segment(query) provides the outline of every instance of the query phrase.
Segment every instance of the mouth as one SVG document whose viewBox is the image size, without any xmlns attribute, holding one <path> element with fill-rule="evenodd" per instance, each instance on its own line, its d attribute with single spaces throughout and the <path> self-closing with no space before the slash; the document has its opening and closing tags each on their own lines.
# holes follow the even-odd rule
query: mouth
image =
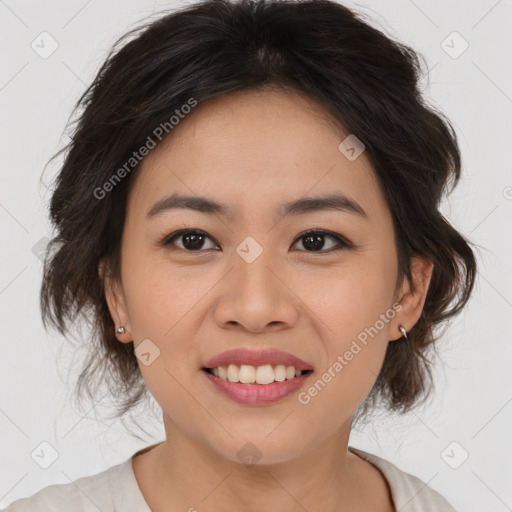
<svg viewBox="0 0 512 512">
<path fill-rule="evenodd" d="M 290 353 L 270 348 L 255 350 L 251 348 L 242 348 L 232 349 L 218 354 L 204 363 L 200 369 L 210 383 L 220 392 L 230 399 L 241 404 L 252 406 L 263 406 L 278 402 L 290 396 L 306 384 L 314 370 L 312 365 Z"/>
<path fill-rule="evenodd" d="M 202 371 L 219 379 L 227 382 L 243 384 L 255 384 L 264 386 L 278 382 L 282 382 L 295 379 L 308 374 L 312 373 L 312 369 L 298 369 L 291 365 L 272 365 L 268 364 L 258 366 L 230 364 L 228 365 L 222 365 L 214 368 L 206 367 L 201 368 Z"/>
<path fill-rule="evenodd" d="M 301 370 L 292 366 L 278 365 L 273 366 L 269 364 L 256 367 L 245 365 L 230 364 L 229 366 L 205 367 L 201 368 L 202 372 L 215 389 L 226 397 L 233 401 L 246 406 L 267 406 L 281 401 L 299 391 L 305 385 L 313 371 L 309 369 Z"/>
<path fill-rule="evenodd" d="M 300 358 L 290 353 L 270 348 L 257 350 L 246 348 L 238 348 L 223 352 L 204 362 L 203 369 L 217 370 L 222 373 L 221 368 L 228 370 L 232 376 L 237 375 L 235 369 L 238 369 L 238 373 L 250 375 L 252 372 L 251 368 L 256 368 L 258 373 L 265 374 L 266 372 L 270 373 L 270 369 L 275 372 L 277 371 L 278 378 L 287 375 L 287 372 L 291 372 L 290 367 L 296 370 L 306 371 L 313 370 L 313 366 Z"/>
</svg>

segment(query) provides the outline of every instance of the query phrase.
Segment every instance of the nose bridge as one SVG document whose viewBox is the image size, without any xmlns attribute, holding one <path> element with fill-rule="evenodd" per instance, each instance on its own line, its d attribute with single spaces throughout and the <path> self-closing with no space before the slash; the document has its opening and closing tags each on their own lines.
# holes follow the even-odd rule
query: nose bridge
<svg viewBox="0 0 512 512">
<path fill-rule="evenodd" d="M 247 236 L 236 248 L 232 255 L 233 261 L 224 293 L 224 299 L 222 308 L 224 320 L 234 320 L 249 327 L 256 328 L 256 324 L 261 327 L 266 323 L 279 322 L 290 323 L 296 315 L 296 305 L 293 299 L 293 294 L 284 283 L 284 277 L 279 278 L 280 268 L 283 268 L 279 261 L 277 248 L 263 246 L 273 237 L 263 235 Z"/>
<path fill-rule="evenodd" d="M 254 237 L 248 236 L 239 244 L 233 256 L 234 260 L 234 282 L 240 293 L 245 294 L 246 290 L 251 295 L 255 293 L 267 293 L 274 298 L 276 282 L 275 270 L 271 271 L 271 267 L 275 265 L 276 257 L 272 252 L 271 248 L 260 243 L 263 237 L 260 237 L 260 242 Z"/>
<path fill-rule="evenodd" d="M 225 327 L 235 323 L 250 331 L 256 332 L 277 324 L 289 326 L 296 322 L 298 313 L 291 292 L 284 283 L 285 279 L 278 277 L 280 265 L 278 261 L 277 254 L 271 247 L 267 249 L 254 238 L 248 236 L 236 248 L 232 255 L 231 271 L 227 274 L 227 280 L 222 289 L 220 299 L 216 307 L 215 314 L 217 323 Z"/>
</svg>

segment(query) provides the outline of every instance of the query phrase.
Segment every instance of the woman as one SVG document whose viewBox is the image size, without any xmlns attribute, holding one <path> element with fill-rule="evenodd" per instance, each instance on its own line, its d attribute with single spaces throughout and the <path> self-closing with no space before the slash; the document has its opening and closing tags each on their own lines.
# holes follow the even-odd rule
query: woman
<svg viewBox="0 0 512 512">
<path fill-rule="evenodd" d="M 42 510 L 152 512 L 176 510 L 297 511 L 453 511 L 452 505 L 431 487 L 386 460 L 348 445 L 351 428 L 380 404 L 392 411 L 406 412 L 426 399 L 431 388 L 429 351 L 437 340 L 434 328 L 460 312 L 471 294 L 477 265 L 468 241 L 446 221 L 438 208 L 450 179 L 455 186 L 460 176 L 460 155 L 455 133 L 445 116 L 427 107 L 418 90 L 419 62 L 416 52 L 382 34 L 344 6 L 330 1 L 204 1 L 167 15 L 123 37 L 77 105 L 82 109 L 50 202 L 51 217 L 57 229 L 45 265 L 41 299 L 44 320 L 66 334 L 79 313 L 92 320 L 91 357 L 80 376 L 78 390 L 90 392 L 105 374 L 122 416 L 151 394 L 162 408 L 166 440 L 136 453 L 123 463 L 70 484 L 53 485 L 10 505 L 9 512 Z"/>
</svg>

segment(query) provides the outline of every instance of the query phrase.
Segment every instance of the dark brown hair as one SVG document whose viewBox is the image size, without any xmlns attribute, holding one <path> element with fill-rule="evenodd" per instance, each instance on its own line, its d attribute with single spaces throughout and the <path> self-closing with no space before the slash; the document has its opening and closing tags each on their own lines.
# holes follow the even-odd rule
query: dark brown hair
<svg viewBox="0 0 512 512">
<path fill-rule="evenodd" d="M 439 204 L 451 181 L 454 188 L 460 177 L 461 160 L 455 132 L 447 119 L 424 101 L 417 84 L 422 74 L 418 53 L 387 36 L 345 6 L 330 0 L 306 0 L 248 1 L 206 0 L 164 15 L 125 34 L 116 42 L 98 74 L 72 110 L 77 115 L 70 142 L 54 158 L 66 151 L 64 162 L 57 176 L 50 207 L 51 219 L 56 229 L 45 262 L 41 296 L 43 322 L 47 329 L 49 321 L 64 335 L 80 314 L 90 322 L 90 355 L 77 381 L 77 395 L 95 398 L 97 384 L 106 384 L 116 401 L 119 417 L 149 396 L 133 351 L 133 343 L 123 344 L 116 339 L 115 328 L 106 303 L 103 282 L 98 273 L 98 262 L 105 260 L 109 274 L 119 280 L 120 245 L 128 191 L 139 168 L 138 164 L 99 199 L 96 191 L 146 143 L 150 135 L 193 97 L 199 104 L 237 91 L 270 87 L 294 89 L 320 102 L 348 131 L 362 141 L 393 216 L 400 283 L 405 276 L 411 280 L 410 256 L 418 254 L 434 262 L 433 273 L 422 315 L 408 333 L 408 340 L 389 343 L 383 366 L 374 387 L 358 412 L 365 413 L 382 401 L 389 410 L 404 412 L 428 396 L 432 383 L 430 362 L 425 354 L 438 338 L 433 328 L 459 313 L 472 292 L 477 264 L 469 242 L 440 214 Z"/>
</svg>

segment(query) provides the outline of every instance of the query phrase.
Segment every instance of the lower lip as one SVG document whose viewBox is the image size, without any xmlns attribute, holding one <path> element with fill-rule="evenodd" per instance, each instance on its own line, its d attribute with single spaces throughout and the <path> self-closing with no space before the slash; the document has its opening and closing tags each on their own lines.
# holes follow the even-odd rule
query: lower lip
<svg viewBox="0 0 512 512">
<path fill-rule="evenodd" d="M 202 369 L 202 371 L 206 376 L 217 388 L 227 396 L 236 402 L 247 405 L 263 405 L 276 402 L 283 399 L 300 388 L 312 373 L 311 371 L 298 377 L 280 382 L 276 381 L 270 384 L 263 385 L 259 384 L 251 384 L 235 383 L 221 379 Z"/>
</svg>

